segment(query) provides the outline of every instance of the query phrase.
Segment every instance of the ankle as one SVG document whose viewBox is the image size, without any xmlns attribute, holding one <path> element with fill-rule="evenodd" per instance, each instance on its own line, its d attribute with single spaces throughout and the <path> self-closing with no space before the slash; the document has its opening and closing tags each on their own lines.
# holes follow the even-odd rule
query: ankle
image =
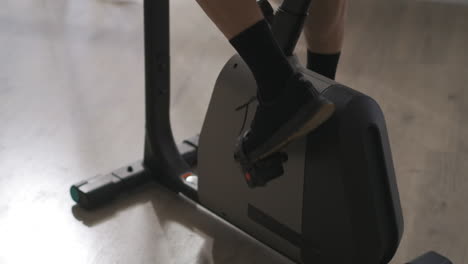
<svg viewBox="0 0 468 264">
<path fill-rule="evenodd" d="M 309 50 L 307 52 L 307 68 L 313 71 L 330 79 L 334 80 L 336 73 L 341 53 L 341 52 L 330 54 L 326 54 L 316 53 Z"/>
</svg>

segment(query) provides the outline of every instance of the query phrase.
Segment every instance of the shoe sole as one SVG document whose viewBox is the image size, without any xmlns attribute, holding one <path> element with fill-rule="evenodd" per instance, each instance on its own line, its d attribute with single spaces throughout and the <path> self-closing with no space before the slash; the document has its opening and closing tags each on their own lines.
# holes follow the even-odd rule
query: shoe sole
<svg viewBox="0 0 468 264">
<path fill-rule="evenodd" d="M 303 107 L 294 117 L 287 122 L 271 137 L 263 145 L 252 152 L 250 160 L 254 163 L 267 157 L 281 150 L 293 141 L 311 132 L 317 128 L 331 117 L 335 110 L 335 105 L 321 96 L 317 99 Z M 313 118 L 310 118 L 311 114 Z"/>
</svg>

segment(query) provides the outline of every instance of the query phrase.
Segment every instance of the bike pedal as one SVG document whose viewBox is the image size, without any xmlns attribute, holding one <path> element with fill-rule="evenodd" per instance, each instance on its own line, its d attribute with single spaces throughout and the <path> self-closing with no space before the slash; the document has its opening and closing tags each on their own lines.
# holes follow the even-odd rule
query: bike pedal
<svg viewBox="0 0 468 264">
<path fill-rule="evenodd" d="M 284 171 L 283 163 L 287 162 L 288 158 L 287 154 L 283 152 L 279 152 L 272 155 L 253 164 L 245 166 L 243 169 L 244 173 L 244 177 L 249 187 L 253 188 L 266 186 L 267 183 L 283 175 Z"/>
</svg>

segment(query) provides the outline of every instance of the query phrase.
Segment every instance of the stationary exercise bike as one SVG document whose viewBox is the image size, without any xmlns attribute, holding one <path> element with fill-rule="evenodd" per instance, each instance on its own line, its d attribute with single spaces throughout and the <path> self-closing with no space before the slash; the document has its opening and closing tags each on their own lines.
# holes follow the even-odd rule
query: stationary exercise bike
<svg viewBox="0 0 468 264">
<path fill-rule="evenodd" d="M 79 206 L 89 209 L 101 206 L 124 191 L 153 180 L 174 192 L 184 195 L 261 242 L 298 263 L 388 263 L 395 254 L 403 233 L 403 220 L 387 132 L 383 115 L 377 103 L 370 97 L 301 67 L 293 52 L 301 32 L 311 0 L 285 0 L 275 13 L 266 0 L 258 1 L 280 45 L 290 60 L 319 91 L 336 105 L 336 112 L 332 118 L 305 138 L 295 141 L 282 151 L 255 164 L 255 179 L 246 179 L 232 155 L 237 137 L 245 131 L 254 114 L 256 85 L 252 75 L 240 57 L 235 55 L 226 63 L 217 80 L 200 135 L 187 140 L 177 146 L 174 141 L 169 120 L 170 69 L 169 20 L 169 0 L 144 0 L 146 93 L 146 134 L 143 160 L 130 164 L 105 175 L 100 175 L 73 185 L 70 190 L 72 198 Z M 434 252 L 430 252 L 409 263 L 418 264 L 439 264 L 452 262 Z M 197 175 L 193 172 L 196 165 Z"/>
</svg>

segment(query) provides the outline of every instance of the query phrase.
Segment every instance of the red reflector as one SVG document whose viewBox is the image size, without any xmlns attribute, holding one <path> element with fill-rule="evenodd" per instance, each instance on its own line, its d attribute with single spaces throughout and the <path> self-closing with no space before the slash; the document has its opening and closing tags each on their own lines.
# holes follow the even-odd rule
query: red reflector
<svg viewBox="0 0 468 264">
<path fill-rule="evenodd" d="M 245 176 L 246 180 L 250 182 L 251 180 L 251 174 L 249 173 L 245 173 Z"/>
<path fill-rule="evenodd" d="M 186 173 L 181 176 L 184 180 L 188 178 L 189 176 L 194 175 L 190 172 Z"/>
</svg>

